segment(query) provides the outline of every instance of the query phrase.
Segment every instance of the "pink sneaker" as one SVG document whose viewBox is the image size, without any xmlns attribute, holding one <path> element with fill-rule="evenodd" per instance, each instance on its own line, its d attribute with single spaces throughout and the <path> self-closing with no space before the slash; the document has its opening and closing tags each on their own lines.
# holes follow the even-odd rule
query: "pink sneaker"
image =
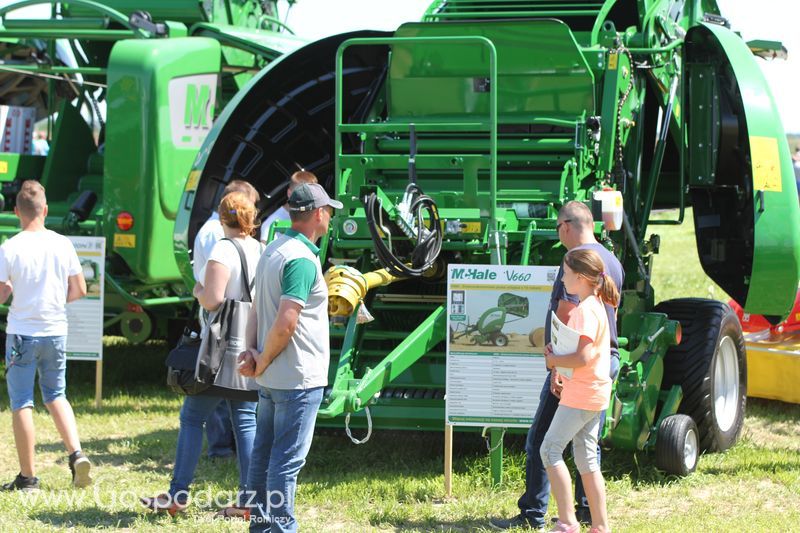
<svg viewBox="0 0 800 533">
<path fill-rule="evenodd" d="M 558 520 L 550 531 L 550 533 L 578 533 L 580 530 L 580 524 L 578 523 L 571 525 L 566 524 Z"/>
</svg>

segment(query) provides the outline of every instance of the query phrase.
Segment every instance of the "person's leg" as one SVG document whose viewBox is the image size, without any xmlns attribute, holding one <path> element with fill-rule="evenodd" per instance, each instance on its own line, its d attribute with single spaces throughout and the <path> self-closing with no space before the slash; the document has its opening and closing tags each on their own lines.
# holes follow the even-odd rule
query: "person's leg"
<svg viewBox="0 0 800 533">
<path fill-rule="evenodd" d="M 256 413 L 256 431 L 252 447 L 247 478 L 247 491 L 245 502 L 250 510 L 250 532 L 255 533 L 266 532 L 270 530 L 270 520 L 269 511 L 266 501 L 268 467 L 274 438 L 274 426 L 275 406 L 269 389 L 259 388 L 259 400 Z"/>
<path fill-rule="evenodd" d="M 231 400 L 226 402 L 229 412 L 229 417 L 233 422 L 233 426 L 236 443 L 237 455 L 239 470 L 239 489 L 235 505 L 243 506 L 247 499 L 246 495 L 248 474 L 253 444 L 256 432 L 256 402 L 248 401 L 237 401 Z"/>
<path fill-rule="evenodd" d="M 526 486 L 525 491 L 518 501 L 518 506 L 521 512 L 531 524 L 537 527 L 545 525 L 545 517 L 548 507 L 550 491 L 550 483 L 539 452 L 545 435 L 549 428 L 558 406 L 559 400 L 550 391 L 550 374 L 548 373 L 540 395 L 539 404 L 526 440 Z"/>
<path fill-rule="evenodd" d="M 44 403 L 52 418 L 68 454 L 68 463 L 72 478 L 72 485 L 78 488 L 89 486 L 92 482 L 90 474 L 91 468 L 91 461 L 82 453 L 74 412 L 66 396 L 66 336 L 37 337 L 36 348 L 39 376 L 39 385 Z"/>
<path fill-rule="evenodd" d="M 12 414 L 12 424 L 20 469 L 20 474 L 27 478 L 35 478 L 35 430 L 32 416 L 36 367 L 36 360 L 32 337 L 25 337 L 8 333 L 6 340 L 6 380 Z"/>
<path fill-rule="evenodd" d="M 563 459 L 563 452 L 570 440 L 585 426 L 592 416 L 590 412 L 559 405 L 544 439 L 540 450 L 541 458 L 547 472 L 553 494 L 557 500 L 559 520 L 565 525 L 572 526 L 577 524 L 572 498 L 572 487 L 570 475 Z"/>
<path fill-rule="evenodd" d="M 591 523 L 591 515 L 588 500 L 583 485 L 583 475 L 576 476 L 575 487 L 576 515 L 581 523 Z M 597 464 L 601 465 L 601 447 L 599 443 L 601 438 L 606 417 L 606 411 L 602 411 L 597 434 L 598 445 L 596 446 Z M 620 366 L 619 358 L 611 356 L 610 375 L 612 381 L 615 381 L 619 372 Z"/>
<path fill-rule="evenodd" d="M 608 521 L 605 484 L 601 469 L 593 472 L 589 472 L 581 475 L 585 487 L 590 509 L 591 517 L 591 524 L 593 528 L 597 528 L 601 532 L 608 531 Z"/>
<path fill-rule="evenodd" d="M 25 477 L 30 478 L 35 477 L 36 474 L 34 461 L 35 453 L 35 429 L 32 415 L 33 407 L 26 407 L 13 411 L 12 424 L 16 449 L 20 466 L 20 474 Z"/>
<path fill-rule="evenodd" d="M 575 462 L 581 477 L 583 479 L 591 515 L 592 526 L 602 532 L 607 530 L 608 524 L 604 481 L 596 455 L 598 426 L 600 418 L 600 413 L 596 413 L 593 417 L 588 420 L 584 427 L 577 432 L 573 441 L 573 446 L 575 454 Z"/>
<path fill-rule="evenodd" d="M 69 455 L 81 449 L 74 413 L 68 400 L 62 397 L 45 404 L 46 407 L 53 419 L 54 423 Z"/>
<path fill-rule="evenodd" d="M 304 390 L 271 390 L 275 404 L 275 433 L 268 471 L 267 490 L 267 499 L 272 520 L 272 533 L 295 532 L 298 526 L 294 514 L 294 505 L 297 475 L 303 466 L 312 441 L 317 412 L 323 397 L 323 387 Z"/>
<path fill-rule="evenodd" d="M 44 403 L 52 418 L 68 454 L 81 450 L 81 446 L 73 410 L 65 395 L 66 383 L 66 337 L 42 337 L 37 339 L 37 353 L 39 376 L 39 385 Z"/>
<path fill-rule="evenodd" d="M 179 503 L 185 503 L 188 498 L 188 491 L 194 475 L 202 451 L 203 428 L 206 420 L 217 406 L 219 401 L 219 397 L 201 396 L 186 396 L 180 412 L 180 423 L 173 474 L 170 485 L 169 494 Z"/>
<path fill-rule="evenodd" d="M 229 457 L 236 453 L 234 433 L 232 425 L 232 421 L 228 405 L 224 400 L 220 399 L 218 404 L 207 420 L 205 428 L 208 445 L 207 453 L 208 457 Z"/>
</svg>

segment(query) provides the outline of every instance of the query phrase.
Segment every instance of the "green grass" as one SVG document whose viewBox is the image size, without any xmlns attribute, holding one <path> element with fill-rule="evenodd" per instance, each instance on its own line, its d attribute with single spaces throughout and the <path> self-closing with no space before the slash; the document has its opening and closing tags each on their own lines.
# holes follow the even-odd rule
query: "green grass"
<svg viewBox="0 0 800 533">
<path fill-rule="evenodd" d="M 680 225 L 649 226 L 647 235 L 655 233 L 661 237 L 660 251 L 654 258 L 652 283 L 656 301 L 685 297 L 699 297 L 719 300 L 727 302 L 731 299 L 723 290 L 702 271 L 696 247 L 692 209 L 685 211 L 684 223 Z M 677 220 L 678 216 L 677 211 L 666 211 L 653 214 L 653 219 L 670 220 Z"/>
<path fill-rule="evenodd" d="M 186 514 L 175 519 L 142 510 L 133 496 L 153 495 L 168 488 L 174 455 L 181 398 L 165 390 L 163 362 L 167 347 L 158 341 L 138 347 L 107 337 L 105 369 L 107 386 L 102 408 L 93 407 L 94 364 L 75 362 L 69 364 L 69 395 L 76 411 L 85 450 L 95 462 L 95 489 L 71 490 L 65 455 L 53 425 L 42 407 L 36 409 L 38 473 L 44 488 L 37 498 L 15 493 L 0 493 L 0 531 L 35 531 L 113 529 L 137 531 L 246 531 L 244 523 L 212 521 L 213 512 L 193 505 Z M 503 486 L 490 488 L 488 453 L 478 434 L 456 433 L 453 498 L 445 498 L 442 473 L 443 439 L 441 434 L 379 431 L 363 446 L 352 446 L 342 430 L 318 430 L 306 466 L 300 476 L 297 507 L 302 529 L 312 531 L 486 531 L 490 516 L 511 516 L 523 487 L 524 456 L 522 435 L 507 436 Z M 661 475 L 648 455 L 611 451 L 604 453 L 611 524 L 615 531 L 800 531 L 800 406 L 750 399 L 741 442 L 725 453 L 702 456 L 697 473 L 683 479 Z M 699 272 L 690 224 L 652 229 L 662 235 L 661 255 L 657 257 L 655 284 L 659 299 L 686 296 L 708 296 L 710 282 Z M 234 461 L 212 461 L 202 457 L 193 489 L 232 497 L 238 478 Z M 10 480 L 18 472 L 5 384 L 0 384 L 0 480 Z M 710 296 L 726 300 L 724 293 L 714 286 Z"/>
</svg>

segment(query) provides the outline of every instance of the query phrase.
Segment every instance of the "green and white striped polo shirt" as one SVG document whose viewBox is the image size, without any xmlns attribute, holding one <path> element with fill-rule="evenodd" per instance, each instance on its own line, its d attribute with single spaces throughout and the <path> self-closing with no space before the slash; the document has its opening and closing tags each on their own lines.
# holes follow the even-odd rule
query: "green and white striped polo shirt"
<svg viewBox="0 0 800 533">
<path fill-rule="evenodd" d="M 307 237 L 293 230 L 289 230 L 284 234 L 279 236 L 267 246 L 258 264 L 256 272 L 255 302 L 258 319 L 258 350 L 263 352 L 263 343 L 270 328 L 276 318 L 280 301 L 286 299 L 297 302 L 302 308 L 296 329 L 286 348 L 274 359 L 264 373 L 255 380 L 259 385 L 274 389 L 308 389 L 327 385 L 330 354 L 329 342 L 328 293 L 318 256 L 320 250 Z"/>
</svg>

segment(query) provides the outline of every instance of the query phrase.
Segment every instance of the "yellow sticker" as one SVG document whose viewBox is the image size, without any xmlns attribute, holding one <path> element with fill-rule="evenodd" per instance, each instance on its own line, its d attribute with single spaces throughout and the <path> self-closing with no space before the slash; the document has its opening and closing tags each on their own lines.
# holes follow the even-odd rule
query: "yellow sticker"
<svg viewBox="0 0 800 533">
<path fill-rule="evenodd" d="M 124 234 L 114 233 L 114 248 L 134 248 L 136 245 L 136 236 L 133 234 Z"/>
<path fill-rule="evenodd" d="M 613 52 L 609 54 L 608 64 L 608 68 L 609 70 L 613 70 L 617 69 L 618 63 L 618 53 L 614 52 Z"/>
<path fill-rule="evenodd" d="M 475 222 L 466 222 L 462 223 L 462 232 L 465 233 L 476 233 L 476 234 L 481 232 L 481 224 L 480 220 Z"/>
<path fill-rule="evenodd" d="M 751 159 L 753 168 L 753 185 L 755 190 L 782 192 L 782 187 L 779 153 L 777 139 L 772 137 L 750 136 Z"/>
<path fill-rule="evenodd" d="M 8 173 L 8 162 L 6 161 L 0 161 L 0 174 L 4 174 Z"/>
<path fill-rule="evenodd" d="M 191 191 L 196 189 L 198 184 L 201 171 L 199 170 L 192 170 L 189 174 L 185 187 L 185 191 Z"/>
</svg>

